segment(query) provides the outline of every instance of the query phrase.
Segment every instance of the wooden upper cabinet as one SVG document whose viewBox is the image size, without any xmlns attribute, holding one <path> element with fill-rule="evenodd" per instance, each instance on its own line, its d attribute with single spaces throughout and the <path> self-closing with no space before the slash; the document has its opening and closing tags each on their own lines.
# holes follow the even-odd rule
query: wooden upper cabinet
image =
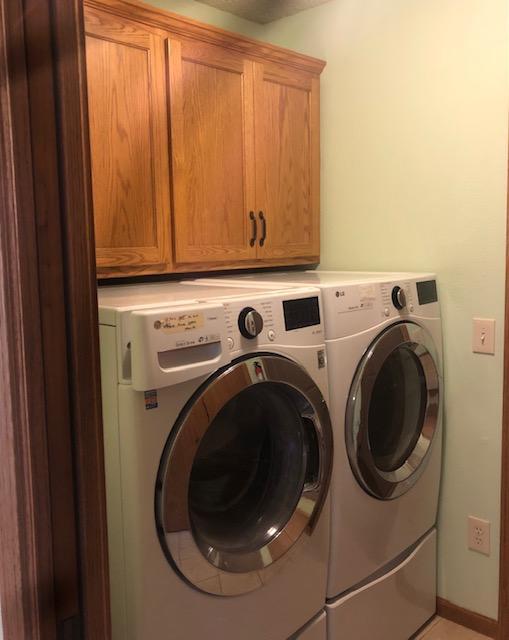
<svg viewBox="0 0 509 640">
<path fill-rule="evenodd" d="M 319 262 L 319 78 L 324 62 L 202 24 L 131 0 L 85 0 L 86 47 L 93 196 L 98 275 L 102 277 L 307 264 Z"/>
<path fill-rule="evenodd" d="M 261 228 L 258 256 L 262 258 L 282 259 L 296 257 L 307 257 L 312 261 L 319 261 L 319 87 L 318 77 L 273 63 L 257 63 L 255 67 L 256 199 L 258 222 Z"/>
<path fill-rule="evenodd" d="M 168 43 L 170 116 L 173 195 L 173 228 L 176 264 L 190 264 L 253 260 L 256 256 L 256 246 L 253 240 L 254 223 L 249 217 L 255 206 L 254 179 L 253 82 L 255 63 L 228 49 L 193 41 L 169 39 Z"/>
<path fill-rule="evenodd" d="M 160 33 L 126 19 L 88 7 L 85 12 L 86 48 L 93 197 L 97 262 L 98 268 L 129 268 L 141 266 L 152 271 L 166 270 L 170 259 L 169 249 L 170 209 L 166 85 L 165 80 L 165 39 Z"/>
</svg>

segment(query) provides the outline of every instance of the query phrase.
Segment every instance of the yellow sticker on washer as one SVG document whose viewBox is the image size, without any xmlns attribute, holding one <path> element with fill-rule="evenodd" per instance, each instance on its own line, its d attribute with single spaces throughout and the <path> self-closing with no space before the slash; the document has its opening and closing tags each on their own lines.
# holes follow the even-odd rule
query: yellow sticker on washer
<svg viewBox="0 0 509 640">
<path fill-rule="evenodd" d="M 154 322 L 154 328 L 168 334 L 174 333 L 191 331 L 203 327 L 204 323 L 204 318 L 203 313 L 195 312 L 190 313 L 178 313 L 172 314 Z"/>
</svg>

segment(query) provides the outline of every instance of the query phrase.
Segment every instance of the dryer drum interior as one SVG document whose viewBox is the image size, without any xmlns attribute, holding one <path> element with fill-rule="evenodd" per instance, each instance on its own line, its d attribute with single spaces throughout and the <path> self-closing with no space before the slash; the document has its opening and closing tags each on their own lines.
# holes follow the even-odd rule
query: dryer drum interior
<svg viewBox="0 0 509 640">
<path fill-rule="evenodd" d="M 431 336 L 423 327 L 411 322 L 403 322 L 391 326 L 379 335 L 370 346 L 362 359 L 354 377 L 347 406 L 345 432 L 348 455 L 355 476 L 364 490 L 379 499 L 394 499 L 406 492 L 417 482 L 425 466 L 440 418 L 440 385 L 436 350 Z"/>
<path fill-rule="evenodd" d="M 167 558 L 188 582 L 202 590 L 219 595 L 235 595 L 258 588 L 269 578 L 269 568 L 286 554 L 306 532 L 311 532 L 320 512 L 328 490 L 332 459 L 332 433 L 328 411 L 320 390 L 301 365 L 281 356 L 260 354 L 236 361 L 207 380 L 188 403 L 168 440 L 161 459 L 156 489 L 156 520 L 160 542 Z"/>
</svg>

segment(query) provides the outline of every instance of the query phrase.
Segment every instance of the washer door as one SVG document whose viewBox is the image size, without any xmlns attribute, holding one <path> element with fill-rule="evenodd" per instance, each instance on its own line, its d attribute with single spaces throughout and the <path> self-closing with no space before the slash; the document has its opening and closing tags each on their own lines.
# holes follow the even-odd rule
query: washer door
<svg viewBox="0 0 509 640">
<path fill-rule="evenodd" d="M 221 595 L 234 595 L 250 591 L 262 585 L 267 568 L 287 553 L 305 531 L 311 532 L 320 512 L 328 490 L 332 460 L 332 433 L 328 411 L 320 390 L 302 367 L 290 360 L 277 355 L 260 355 L 235 362 L 206 382 L 189 402 L 167 443 L 161 459 L 156 488 L 156 518 L 160 542 L 168 560 L 190 583 L 204 591 Z"/>
<path fill-rule="evenodd" d="M 424 469 L 438 423 L 440 398 L 439 379 L 436 351 L 431 337 L 425 329 L 409 321 L 391 326 L 371 344 L 360 364 L 352 383 L 346 416 L 346 443 L 351 466 L 356 478 L 365 491 L 380 499 L 394 499 L 409 490 L 417 481 Z"/>
</svg>

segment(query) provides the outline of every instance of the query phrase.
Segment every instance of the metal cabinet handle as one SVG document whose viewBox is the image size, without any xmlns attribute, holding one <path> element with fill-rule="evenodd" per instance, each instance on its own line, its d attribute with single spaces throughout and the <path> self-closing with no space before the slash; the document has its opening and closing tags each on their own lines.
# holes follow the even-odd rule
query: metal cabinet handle
<svg viewBox="0 0 509 640">
<path fill-rule="evenodd" d="M 252 235 L 249 243 L 252 248 L 255 244 L 257 236 L 257 222 L 254 211 L 250 211 L 249 214 L 249 219 L 251 220 L 252 224 Z"/>
<path fill-rule="evenodd" d="M 262 226 L 262 235 L 261 235 L 259 243 L 259 244 L 261 248 L 264 244 L 267 236 L 267 223 L 263 211 L 259 211 L 259 218 L 261 222 Z"/>
</svg>

